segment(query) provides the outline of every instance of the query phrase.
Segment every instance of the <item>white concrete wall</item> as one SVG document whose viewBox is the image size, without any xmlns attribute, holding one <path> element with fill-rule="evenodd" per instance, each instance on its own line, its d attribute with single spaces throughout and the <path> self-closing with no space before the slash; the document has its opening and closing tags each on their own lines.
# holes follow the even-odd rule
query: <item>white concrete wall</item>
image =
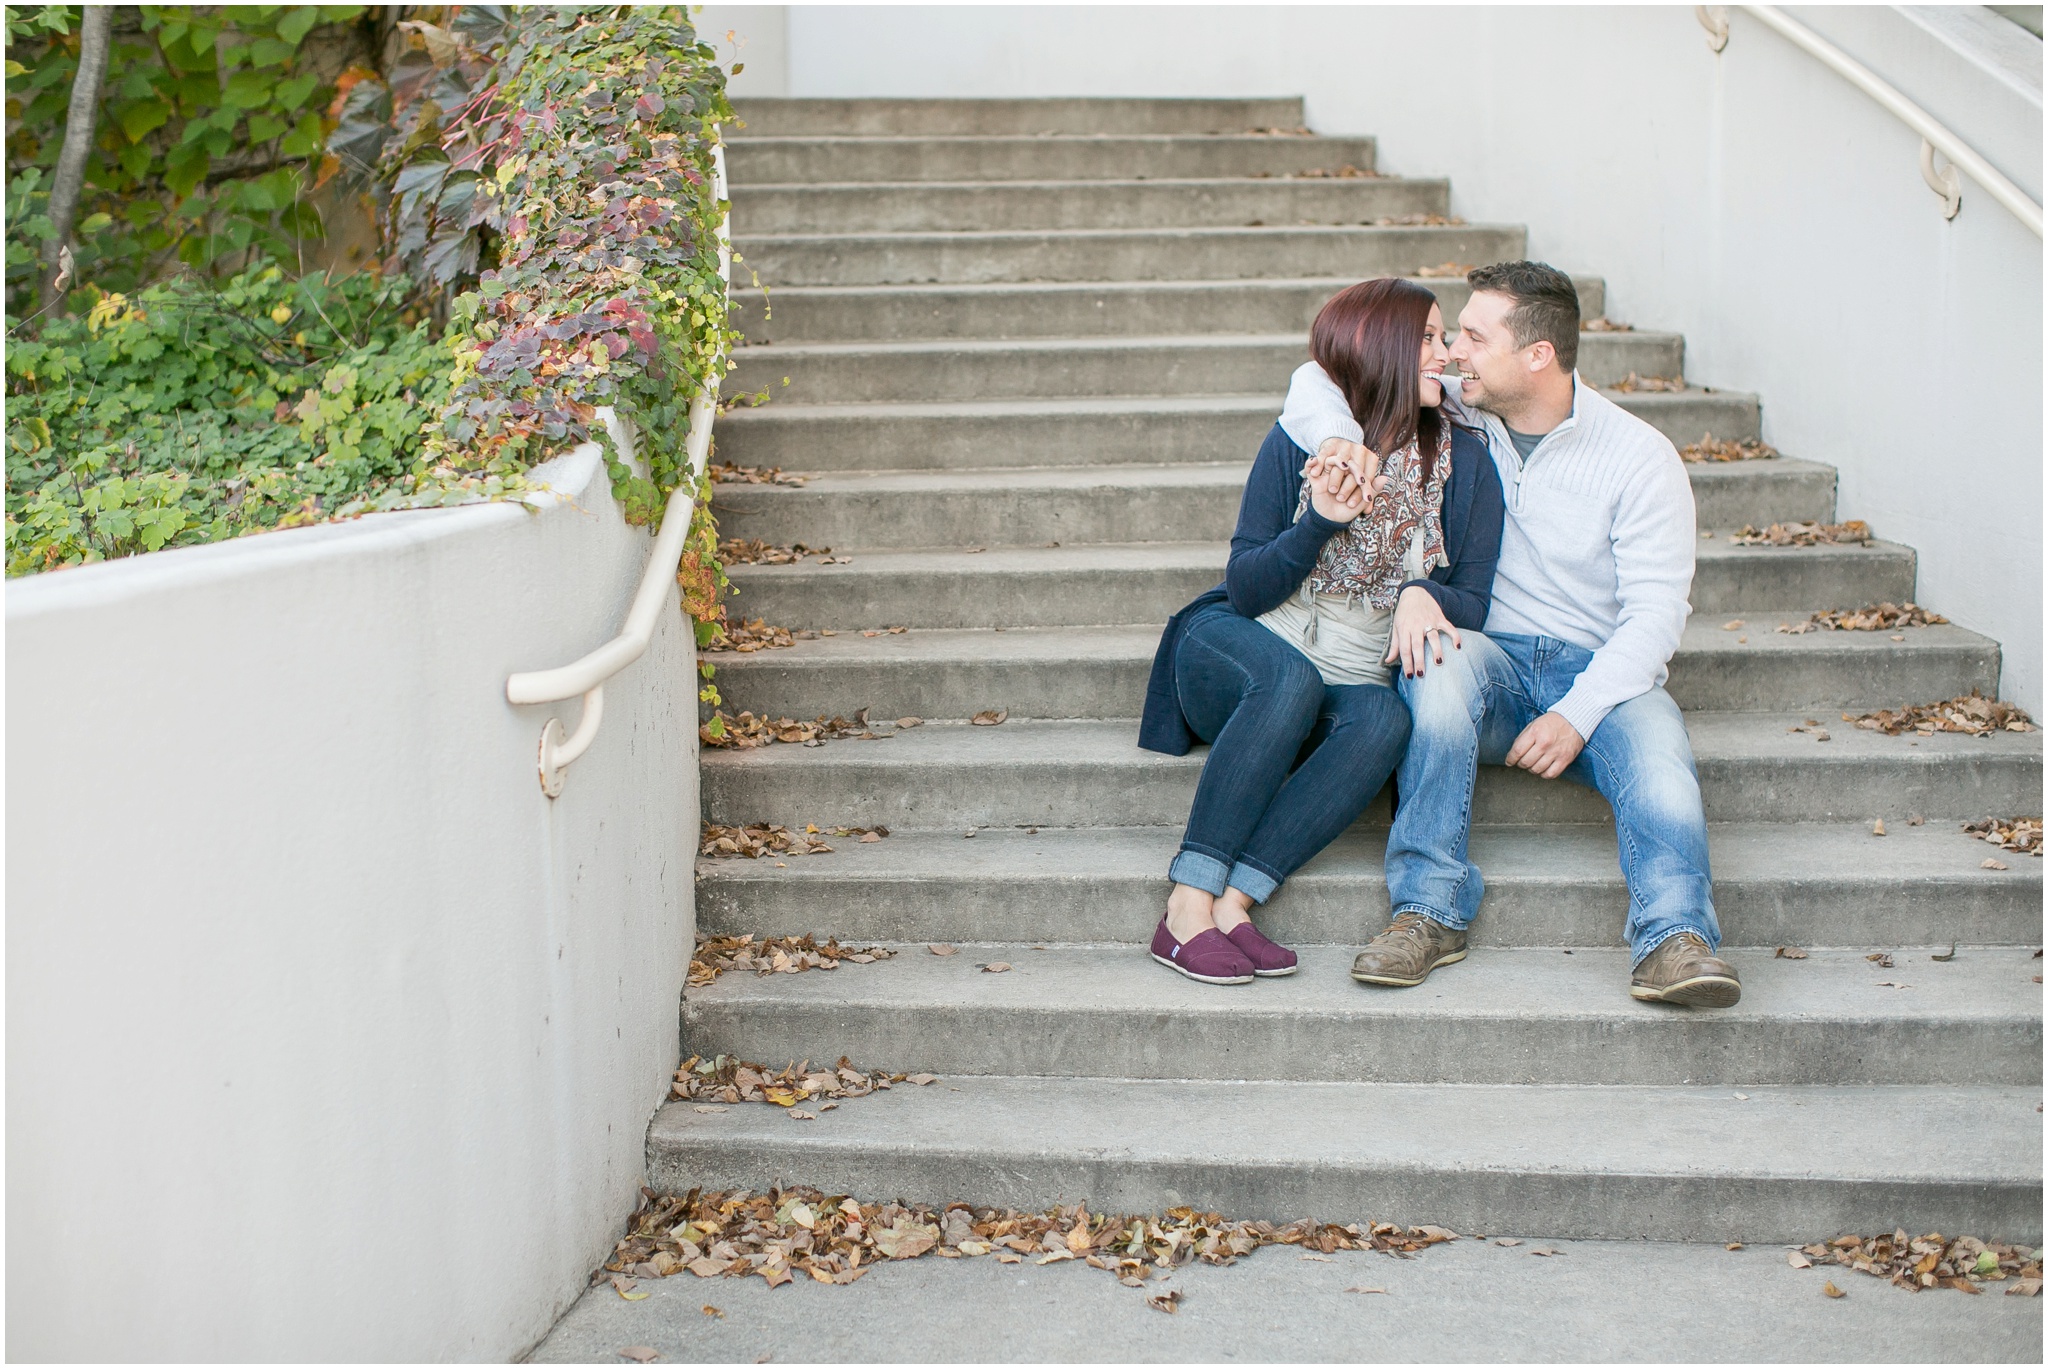
<svg viewBox="0 0 2048 1369">
<path fill-rule="evenodd" d="M 1607 279 L 1611 315 L 1640 326 L 1684 331 L 1691 379 L 1762 395 L 1766 436 L 1787 452 L 1840 468 L 1840 512 L 1920 550 L 1920 601 L 2005 644 L 2004 693 L 2042 712 L 2042 242 L 1967 182 L 1960 217 L 1945 223 L 1917 171 L 1918 138 L 1860 92 L 1740 12 L 1727 51 L 1715 57 L 1689 7 L 707 6 L 705 27 L 759 34 L 777 56 L 734 81 L 735 94 L 818 96 L 1303 95 L 1317 132 L 1378 135 L 1383 170 L 1452 177 L 1455 210 L 1473 220 L 1527 223 L 1532 254 Z M 1929 108 L 2038 200 L 2042 192 L 2041 42 L 1980 7 L 1792 7 L 1790 11 Z"/>
<path fill-rule="evenodd" d="M 536 742 L 552 707 L 573 728 L 578 704 L 514 708 L 503 697 L 507 673 L 567 663 L 617 632 L 652 542 L 620 519 L 592 448 L 559 462 L 553 480 L 572 502 L 389 515 L 61 572 L 7 585 L 7 1355 L 12 1360 L 506 1360 L 542 1336 L 616 1238 L 643 1179 L 644 1129 L 677 1058 L 679 998 L 692 941 L 697 792 L 693 638 L 678 608 L 665 614 L 649 652 L 610 684 L 602 730 L 552 803 L 536 782 Z"/>
</svg>

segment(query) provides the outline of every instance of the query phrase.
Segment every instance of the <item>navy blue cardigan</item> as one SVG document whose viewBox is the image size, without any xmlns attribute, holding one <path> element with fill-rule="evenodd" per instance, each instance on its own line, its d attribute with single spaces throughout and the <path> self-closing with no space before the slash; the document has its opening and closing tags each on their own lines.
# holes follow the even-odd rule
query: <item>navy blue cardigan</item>
<svg viewBox="0 0 2048 1369">
<path fill-rule="evenodd" d="M 1180 610 L 1167 624 L 1153 663 L 1138 743 L 1139 747 L 1172 755 L 1186 754 L 1196 739 L 1180 709 L 1175 678 L 1175 654 L 1186 622 L 1197 609 L 1224 600 L 1240 615 L 1253 619 L 1277 607 L 1300 586 L 1314 566 L 1326 541 L 1345 525 L 1325 519 L 1311 506 L 1296 520 L 1304 464 L 1309 456 L 1276 423 L 1259 450 L 1243 495 L 1225 581 Z M 1497 469 L 1482 439 L 1466 429 L 1452 427 L 1451 478 L 1447 480 L 1441 517 L 1448 565 L 1432 571 L 1427 580 L 1412 581 L 1436 598 L 1448 619 L 1459 628 L 1482 631 L 1489 609 L 1504 517 L 1504 499 Z"/>
</svg>

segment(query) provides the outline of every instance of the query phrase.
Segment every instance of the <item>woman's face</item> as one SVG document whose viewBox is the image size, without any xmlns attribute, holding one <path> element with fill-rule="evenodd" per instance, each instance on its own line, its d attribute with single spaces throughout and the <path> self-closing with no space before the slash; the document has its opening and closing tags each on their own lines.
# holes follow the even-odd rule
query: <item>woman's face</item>
<svg viewBox="0 0 2048 1369">
<path fill-rule="evenodd" d="M 1443 333 L 1443 321 L 1440 307 L 1432 303 L 1425 326 L 1419 361 L 1420 377 L 1420 404 L 1434 408 L 1441 405 L 1443 398 L 1442 382 L 1439 378 L 1448 361 L 1448 352 Z"/>
</svg>

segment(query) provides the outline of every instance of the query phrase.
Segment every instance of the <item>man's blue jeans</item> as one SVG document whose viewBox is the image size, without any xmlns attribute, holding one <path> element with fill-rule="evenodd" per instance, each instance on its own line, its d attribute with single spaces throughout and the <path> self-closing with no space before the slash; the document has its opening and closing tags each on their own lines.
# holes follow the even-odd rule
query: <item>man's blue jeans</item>
<svg viewBox="0 0 2048 1369">
<path fill-rule="evenodd" d="M 1446 650 L 1444 663 L 1429 662 L 1425 674 L 1397 681 L 1413 719 L 1413 739 L 1398 771 L 1399 802 L 1389 839 L 1387 873 L 1393 912 L 1416 912 L 1455 930 L 1468 927 L 1479 909 L 1485 882 L 1467 852 L 1477 764 L 1501 764 L 1517 735 L 1565 695 L 1593 654 L 1559 639 L 1465 632 L 1461 650 Z M 1630 894 L 1626 932 L 1636 965 L 1669 936 L 1690 930 L 1716 949 L 1721 939 L 1713 907 L 1706 826 L 1695 764 L 1680 711 L 1663 688 L 1655 688 L 1612 709 L 1562 776 L 1601 792 L 1614 811 L 1621 867 Z"/>
<path fill-rule="evenodd" d="M 1196 734 L 1211 743 L 1180 852 L 1169 867 L 1170 879 L 1220 896 L 1231 885 L 1264 904 L 1285 878 L 1345 830 L 1382 787 L 1410 737 L 1407 712 L 1395 690 L 1377 685 L 1327 686 L 1305 655 L 1264 626 L 1219 603 L 1203 609 L 1189 622 L 1176 652 L 1175 676 L 1182 712 Z"/>
</svg>

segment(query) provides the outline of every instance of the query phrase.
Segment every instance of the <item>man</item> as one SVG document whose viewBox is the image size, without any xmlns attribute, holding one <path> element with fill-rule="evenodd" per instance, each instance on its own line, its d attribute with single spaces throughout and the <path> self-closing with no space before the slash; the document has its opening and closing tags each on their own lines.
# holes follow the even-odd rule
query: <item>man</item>
<svg viewBox="0 0 2048 1369">
<path fill-rule="evenodd" d="M 1472 795 L 1479 761 L 1519 767 L 1546 781 L 1564 777 L 1599 790 L 1613 807 L 1628 892 L 1633 998 L 1703 1007 L 1729 1007 L 1741 997 L 1737 973 L 1718 956 L 1705 820 L 1690 744 L 1679 710 L 1661 686 L 1687 616 L 1697 534 L 1690 482 L 1670 441 L 1577 379 L 1579 310 L 1571 279 L 1548 264 L 1522 261 L 1475 269 L 1451 354 L 1463 385 L 1445 385 L 1447 408 L 1483 432 L 1502 479 L 1508 511 L 1486 632 L 1470 633 L 1398 684 L 1413 713 L 1412 741 L 1397 774 L 1400 801 L 1388 844 L 1387 871 L 1394 921 L 1356 958 L 1352 977 L 1368 984 L 1407 987 L 1466 955 L 1466 932 L 1481 903 L 1484 879 L 1467 856 Z M 1281 425 L 1302 449 L 1368 469 L 1362 434 L 1335 384 L 1312 362 L 1295 372 Z"/>
</svg>

